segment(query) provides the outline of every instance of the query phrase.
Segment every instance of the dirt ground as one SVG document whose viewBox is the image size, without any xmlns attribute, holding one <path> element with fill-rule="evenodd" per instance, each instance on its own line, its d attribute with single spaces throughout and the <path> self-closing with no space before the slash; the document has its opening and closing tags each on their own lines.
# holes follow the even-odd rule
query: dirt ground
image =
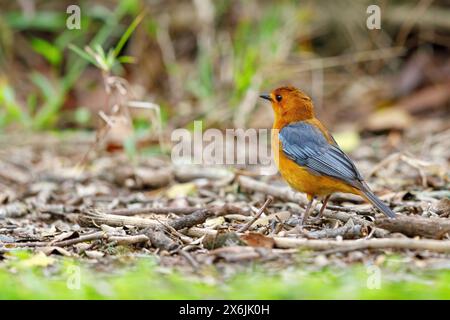
<svg viewBox="0 0 450 320">
<path fill-rule="evenodd" d="M 290 232 L 298 222 L 298 216 L 304 213 L 305 197 L 288 189 L 280 176 L 256 176 L 252 170 L 193 166 L 185 167 L 173 165 L 168 155 L 148 156 L 138 154 L 131 158 L 121 151 L 110 153 L 97 146 L 83 159 L 94 141 L 94 136 L 79 134 L 57 135 L 47 134 L 28 136 L 18 134 L 1 137 L 0 162 L 0 256 L 6 252 L 24 248 L 43 252 L 47 255 L 64 255 L 104 265 L 123 249 L 137 256 L 156 255 L 162 265 L 195 270 L 201 265 L 215 264 L 226 267 L 236 267 L 250 261 L 259 261 L 274 269 L 298 262 L 300 249 L 314 252 L 302 261 L 312 266 L 345 265 L 357 262 L 378 261 L 383 254 L 395 252 L 413 265 L 432 267 L 450 267 L 450 246 L 448 241 L 450 233 L 450 200 L 448 162 L 450 158 L 450 128 L 445 119 L 425 120 L 408 130 L 364 137 L 351 155 L 372 188 L 400 217 L 391 221 L 356 197 L 345 194 L 335 194 L 322 220 L 309 220 L 301 232 Z"/>
</svg>

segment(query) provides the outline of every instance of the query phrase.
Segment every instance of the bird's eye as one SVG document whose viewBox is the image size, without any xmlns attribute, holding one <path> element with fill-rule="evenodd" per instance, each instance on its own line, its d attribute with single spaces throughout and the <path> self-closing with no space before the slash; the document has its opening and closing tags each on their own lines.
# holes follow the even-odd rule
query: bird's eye
<svg viewBox="0 0 450 320">
<path fill-rule="evenodd" d="M 276 99 L 279 103 L 282 99 L 282 96 L 280 95 L 276 95 Z"/>
</svg>

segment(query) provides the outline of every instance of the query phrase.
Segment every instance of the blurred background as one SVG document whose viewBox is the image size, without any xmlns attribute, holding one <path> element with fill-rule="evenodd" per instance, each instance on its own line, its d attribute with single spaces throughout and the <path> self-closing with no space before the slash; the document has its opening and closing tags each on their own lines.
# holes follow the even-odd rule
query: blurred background
<svg viewBox="0 0 450 320">
<path fill-rule="evenodd" d="M 44 130 L 61 131 L 66 129 L 99 130 L 107 124 L 113 132 L 112 147 L 120 146 L 122 138 L 131 135 L 143 146 L 154 145 L 158 131 L 161 138 L 167 140 L 173 128 L 190 127 L 193 120 L 204 120 L 204 126 L 221 128 L 242 127 L 269 128 L 273 120 L 270 105 L 259 101 L 258 94 L 286 84 L 298 86 L 313 98 L 320 118 L 337 133 L 345 148 L 351 150 L 361 137 L 374 134 L 387 134 L 392 147 L 399 148 L 406 129 L 420 127 L 430 134 L 448 129 L 450 90 L 450 4 L 444 0 L 396 1 L 221 1 L 199 0 L 169 1 L 147 0 L 49 1 L 29 0 L 9 1 L 1 0 L 0 6 L 0 129 L 4 132 L 34 132 Z M 372 13 L 366 11 L 371 3 L 379 6 L 381 15 L 380 29 L 369 30 L 366 24 Z M 66 24 L 76 22 L 67 7 L 74 4 L 80 7 L 80 29 L 69 29 Z"/>
</svg>

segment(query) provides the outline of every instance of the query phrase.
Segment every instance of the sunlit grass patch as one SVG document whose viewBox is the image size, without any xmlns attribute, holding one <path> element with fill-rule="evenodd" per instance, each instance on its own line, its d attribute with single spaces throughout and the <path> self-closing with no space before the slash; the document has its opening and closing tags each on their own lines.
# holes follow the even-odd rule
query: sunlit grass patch
<svg viewBox="0 0 450 320">
<path fill-rule="evenodd" d="M 113 272 L 99 271 L 97 267 L 89 266 L 85 263 L 81 264 L 71 259 L 49 257 L 42 254 L 33 254 L 20 252 L 8 257 L 0 266 L 1 299 L 446 299 L 450 298 L 450 270 L 431 271 L 402 275 L 394 270 L 380 269 L 380 280 L 379 287 L 370 284 L 370 276 L 374 274 L 362 264 L 349 268 L 325 268 L 315 271 L 305 270 L 300 266 L 288 268 L 282 271 L 271 271 L 261 265 L 253 265 L 226 278 L 218 272 L 200 272 L 196 274 L 164 269 L 158 266 L 153 258 L 145 259 L 141 258 L 132 266 L 125 265 L 113 267 Z"/>
</svg>

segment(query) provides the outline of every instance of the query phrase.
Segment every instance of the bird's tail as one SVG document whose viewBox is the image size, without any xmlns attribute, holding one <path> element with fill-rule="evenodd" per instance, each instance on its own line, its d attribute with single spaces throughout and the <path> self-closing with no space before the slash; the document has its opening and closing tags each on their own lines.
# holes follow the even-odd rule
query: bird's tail
<svg viewBox="0 0 450 320">
<path fill-rule="evenodd" d="M 384 203 L 371 191 L 365 183 L 364 184 L 364 188 L 361 190 L 365 198 L 388 217 L 391 218 L 395 218 L 396 214 Z"/>
</svg>

